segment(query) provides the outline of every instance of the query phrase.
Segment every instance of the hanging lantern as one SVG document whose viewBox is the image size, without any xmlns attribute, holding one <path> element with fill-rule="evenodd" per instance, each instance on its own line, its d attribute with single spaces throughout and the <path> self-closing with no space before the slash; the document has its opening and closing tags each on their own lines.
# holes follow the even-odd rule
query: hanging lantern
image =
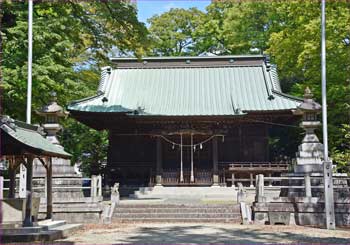
<svg viewBox="0 0 350 245">
<path fill-rule="evenodd" d="M 175 147 L 175 143 L 172 144 L 172 148 L 174 151 Z"/>
<path fill-rule="evenodd" d="M 201 142 L 200 145 L 200 149 L 203 149 L 203 146 Z"/>
<path fill-rule="evenodd" d="M 194 153 L 196 150 L 196 145 L 194 145 L 193 147 Z"/>
</svg>

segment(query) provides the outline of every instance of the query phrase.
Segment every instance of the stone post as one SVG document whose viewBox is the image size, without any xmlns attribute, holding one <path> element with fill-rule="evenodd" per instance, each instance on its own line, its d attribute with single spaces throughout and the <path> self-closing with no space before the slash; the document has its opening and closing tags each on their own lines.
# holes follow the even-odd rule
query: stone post
<svg viewBox="0 0 350 245">
<path fill-rule="evenodd" d="M 253 174 L 254 173 L 250 173 L 250 187 L 254 187 L 253 180 L 254 182 Z"/>
<path fill-rule="evenodd" d="M 91 196 L 93 199 L 96 195 L 96 175 L 92 175 L 91 178 L 91 189 L 90 194 L 91 192 Z"/>
<path fill-rule="evenodd" d="M 232 172 L 231 177 L 232 187 L 235 187 L 235 174 L 233 173 Z"/>
<path fill-rule="evenodd" d="M 100 175 L 97 176 L 98 184 L 98 192 L 97 193 L 98 197 L 101 197 L 102 195 L 102 176 Z"/>
<path fill-rule="evenodd" d="M 269 181 L 269 185 L 271 188 L 272 184 L 272 180 L 271 178 Z M 269 178 L 273 177 L 272 176 L 272 174 L 270 172 L 268 176 L 269 176 Z M 271 164 L 270 162 L 269 164 Z"/>
<path fill-rule="evenodd" d="M 332 173 L 332 162 L 330 161 L 326 162 L 326 160 L 323 164 L 324 176 L 324 186 L 325 206 L 325 210 L 329 210 L 326 213 L 326 224 L 325 224 L 327 229 L 335 229 L 336 223 L 335 223 L 334 202 L 334 197 Z"/>
<path fill-rule="evenodd" d="M 257 178 L 256 185 L 256 194 L 255 201 L 258 202 L 266 202 L 266 197 L 264 195 L 264 175 L 262 174 L 260 174 L 255 177 Z"/>
<path fill-rule="evenodd" d="M 26 179 L 27 179 L 26 167 L 23 162 L 21 165 L 20 163 L 20 167 L 19 182 L 19 197 L 22 198 L 26 198 L 26 189 L 27 191 L 26 183 L 27 183 Z"/>
</svg>

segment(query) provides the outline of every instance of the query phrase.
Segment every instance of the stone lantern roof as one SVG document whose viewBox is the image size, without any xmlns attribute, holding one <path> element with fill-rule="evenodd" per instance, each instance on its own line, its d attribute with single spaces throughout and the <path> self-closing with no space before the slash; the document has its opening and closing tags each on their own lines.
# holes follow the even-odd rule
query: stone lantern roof
<svg viewBox="0 0 350 245">
<path fill-rule="evenodd" d="M 297 107 L 300 112 L 315 112 L 319 113 L 321 110 L 321 105 L 314 101 L 312 92 L 311 91 L 308 86 L 307 86 L 304 92 L 304 101 Z"/>
<path fill-rule="evenodd" d="M 40 110 L 36 111 L 38 115 L 42 116 L 46 119 L 45 120 L 44 124 L 42 125 L 45 130 L 47 134 L 46 138 L 52 143 L 58 145 L 59 145 L 59 142 L 56 136 L 57 134 L 62 128 L 58 121 L 62 117 L 66 117 L 69 113 L 64 110 L 61 106 L 57 104 L 57 96 L 55 92 L 51 92 L 51 98 L 50 102 L 46 105 L 43 106 Z"/>
<path fill-rule="evenodd" d="M 44 105 L 41 109 L 37 111 L 37 114 L 41 116 L 54 115 L 58 117 L 65 117 L 70 113 L 66 111 L 65 111 L 63 107 L 57 104 L 57 96 L 56 92 L 52 92 L 51 94 L 51 98 L 50 102 L 46 105 Z"/>
</svg>

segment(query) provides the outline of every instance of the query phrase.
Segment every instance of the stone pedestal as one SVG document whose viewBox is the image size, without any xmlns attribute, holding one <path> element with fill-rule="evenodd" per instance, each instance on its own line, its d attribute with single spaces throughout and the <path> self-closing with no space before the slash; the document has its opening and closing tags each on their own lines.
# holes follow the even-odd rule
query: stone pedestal
<svg viewBox="0 0 350 245">
<path fill-rule="evenodd" d="M 53 202 L 60 200 L 70 200 L 77 199 L 85 197 L 83 191 L 81 188 L 83 184 L 83 180 L 81 174 L 77 174 L 74 169 L 69 160 L 58 158 L 52 158 L 53 173 L 52 174 L 52 194 Z M 46 192 L 45 188 L 37 189 L 39 187 L 45 187 L 46 183 L 46 170 L 42 164 L 38 159 L 35 159 L 33 169 L 33 185 L 35 194 L 41 197 L 45 201 Z"/>
</svg>

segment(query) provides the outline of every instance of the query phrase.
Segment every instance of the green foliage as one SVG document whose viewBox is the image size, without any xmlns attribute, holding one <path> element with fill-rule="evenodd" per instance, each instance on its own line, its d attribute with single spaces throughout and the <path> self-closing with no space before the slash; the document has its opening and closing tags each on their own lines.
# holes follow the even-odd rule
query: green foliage
<svg viewBox="0 0 350 245">
<path fill-rule="evenodd" d="M 57 91 L 59 104 L 66 105 L 72 100 L 79 99 L 95 94 L 99 78 L 99 67 L 108 64 L 108 56 L 113 48 L 118 50 L 119 54 L 126 54 L 139 56 L 143 54 L 147 45 L 147 30 L 143 23 L 138 23 L 135 6 L 130 4 L 126 1 L 72 1 L 50 2 L 51 1 L 34 3 L 33 22 L 33 83 L 32 110 L 38 109 L 49 101 L 50 91 Z M 6 1 L 1 5 L 2 17 L 1 33 L 3 40 L 3 60 L 2 64 L 4 97 L 3 101 L 4 107 L 4 113 L 23 121 L 25 117 L 27 82 L 27 56 L 28 6 L 26 2 Z M 86 166 L 90 165 L 90 161 L 95 161 L 106 158 L 106 151 L 102 149 L 107 139 L 105 132 L 99 133 L 87 128 L 73 120 L 69 120 L 65 123 L 66 130 L 61 141 L 68 151 L 73 154 L 73 163 L 81 156 L 82 152 L 91 153 L 91 159 L 85 161 Z M 33 124 L 38 122 L 42 119 L 33 113 Z M 82 136 L 78 135 L 83 132 Z"/>
<path fill-rule="evenodd" d="M 341 130 L 341 132 L 345 135 L 340 139 L 341 143 L 340 142 L 341 149 L 333 148 L 332 152 L 332 156 L 333 160 L 337 163 L 337 167 L 339 171 L 350 173 L 350 125 L 348 124 L 343 124 Z"/>
<path fill-rule="evenodd" d="M 74 162 L 79 162 L 83 163 L 81 167 L 83 172 L 83 173 L 94 174 L 100 173 L 102 169 L 102 163 L 107 162 L 108 138 L 108 131 L 97 131 L 90 128 L 72 119 L 68 119 L 65 123 L 65 126 L 63 132 L 61 132 L 61 139 L 65 144 L 66 149 L 69 149 L 71 154 L 73 155 L 72 160 Z"/>
<path fill-rule="evenodd" d="M 202 12 L 195 8 L 190 8 L 189 10 L 173 8 L 171 10 L 161 15 L 156 15 L 149 19 L 148 21 L 150 24 L 149 30 L 151 35 L 151 38 L 153 42 L 151 55 L 166 56 L 175 56 L 188 55 L 193 54 L 193 44 L 194 42 L 192 34 L 200 24 L 199 20 L 205 15 Z"/>
<path fill-rule="evenodd" d="M 312 89 L 317 101 L 321 102 L 321 83 L 320 42 L 320 6 L 318 2 L 308 1 L 294 1 L 287 4 L 274 3 L 272 6 L 275 15 L 281 20 L 286 20 L 282 29 L 272 33 L 269 39 L 269 47 L 267 52 L 272 55 L 273 59 L 278 65 L 280 76 L 285 88 L 291 88 L 291 93 L 298 95 L 302 95 L 306 85 Z M 327 41 L 326 45 L 327 49 L 327 91 L 329 126 L 330 146 L 340 148 L 340 143 L 338 139 L 342 137 L 343 133 L 341 129 L 341 125 L 349 122 L 349 109 L 346 105 L 350 100 L 350 82 L 349 78 L 350 66 L 350 48 L 343 44 L 342 39 L 348 35 L 350 31 L 350 3 L 332 1 L 327 4 L 326 12 L 327 24 L 326 34 Z"/>
</svg>

